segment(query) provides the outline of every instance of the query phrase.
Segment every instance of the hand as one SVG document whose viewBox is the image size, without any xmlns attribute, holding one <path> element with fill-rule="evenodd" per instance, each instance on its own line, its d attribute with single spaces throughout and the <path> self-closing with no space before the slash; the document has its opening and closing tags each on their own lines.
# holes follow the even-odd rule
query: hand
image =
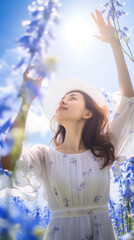
<svg viewBox="0 0 134 240">
<path fill-rule="evenodd" d="M 38 77 L 38 78 L 34 80 L 32 78 L 31 79 L 29 75 L 30 69 L 31 71 L 34 67 L 35 66 L 31 65 L 28 67 L 27 68 L 23 74 L 24 80 L 26 82 L 30 81 L 34 81 L 35 82 L 37 87 L 40 88 L 42 83 L 43 78 L 42 77 Z"/>
<path fill-rule="evenodd" d="M 95 37 L 104 42 L 110 43 L 111 44 L 116 41 L 117 41 L 116 32 L 109 19 L 107 20 L 107 24 L 105 21 L 101 13 L 99 12 L 101 11 L 95 10 L 96 14 L 96 18 L 92 12 L 91 15 L 97 26 L 100 33 L 100 36 L 96 35 L 92 35 Z"/>
<path fill-rule="evenodd" d="M 30 76 L 30 70 L 31 70 L 35 67 L 32 65 L 30 65 L 25 71 L 23 75 L 24 79 L 23 85 L 22 88 L 23 89 L 22 92 L 23 100 L 25 101 L 32 102 L 37 95 L 39 94 L 39 90 L 41 87 L 42 82 L 43 78 L 41 77 L 36 78 L 38 79 L 33 80 Z"/>
</svg>

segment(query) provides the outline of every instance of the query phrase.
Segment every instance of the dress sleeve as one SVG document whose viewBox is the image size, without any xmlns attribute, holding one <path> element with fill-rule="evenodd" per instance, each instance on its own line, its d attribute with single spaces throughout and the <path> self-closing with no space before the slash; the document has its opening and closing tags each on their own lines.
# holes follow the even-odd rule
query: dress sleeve
<svg viewBox="0 0 134 240">
<path fill-rule="evenodd" d="M 41 145 L 35 145 L 31 148 L 27 148 L 23 147 L 22 150 L 20 157 L 17 161 L 15 171 L 12 172 L 11 182 L 9 187 L 5 189 L 3 189 L 3 192 L 1 192 L 2 195 L 5 190 L 6 194 L 7 195 L 18 196 L 22 198 L 27 201 L 31 201 L 36 200 L 39 194 L 38 190 L 42 185 L 42 172 L 46 171 L 45 170 L 44 167 L 45 167 L 44 163 L 45 161 L 44 156 L 45 146 Z"/>
<path fill-rule="evenodd" d="M 115 148 L 115 153 L 118 158 L 119 156 L 119 162 L 121 162 L 133 156 L 134 156 L 134 109 L 134 97 L 126 98 L 128 97 L 123 96 L 119 93 L 116 93 L 112 94 L 114 112 L 112 121 L 110 123 L 110 133 L 112 134 L 113 138 L 113 144 Z"/>
</svg>

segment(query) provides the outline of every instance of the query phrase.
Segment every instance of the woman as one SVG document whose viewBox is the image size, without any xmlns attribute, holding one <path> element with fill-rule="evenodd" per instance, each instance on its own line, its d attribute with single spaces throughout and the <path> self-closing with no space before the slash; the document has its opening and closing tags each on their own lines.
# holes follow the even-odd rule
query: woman
<svg viewBox="0 0 134 240">
<path fill-rule="evenodd" d="M 129 157 L 133 152 L 129 142 L 127 142 L 131 131 L 132 133 L 133 121 L 134 93 L 129 75 L 119 41 L 115 37 L 115 33 L 110 21 L 106 24 L 101 14 L 96 9 L 96 17 L 92 14 L 93 19 L 97 25 L 100 32 L 100 36 L 95 36 L 99 39 L 110 44 L 112 48 L 117 66 L 119 84 L 121 95 L 117 97 L 115 113 L 112 122 L 108 124 L 108 110 L 103 96 L 96 88 L 89 85 L 83 87 L 77 83 L 74 88 L 71 82 L 69 82 L 69 88 L 64 87 L 66 92 L 64 93 L 57 109 L 55 109 L 53 95 L 49 98 L 50 102 L 53 98 L 53 105 L 48 101 L 50 113 L 48 113 L 49 118 L 53 114 L 58 126 L 54 139 L 55 148 L 40 145 L 36 145 L 30 149 L 22 148 L 22 144 L 16 156 L 16 160 L 20 156 L 17 166 L 16 177 L 14 181 L 14 186 L 19 189 L 20 195 L 29 200 L 35 199 L 38 194 L 38 189 L 43 182 L 44 190 L 44 195 L 51 213 L 50 221 L 43 239 L 48 240 L 52 239 L 57 240 L 84 240 L 88 239 L 101 240 L 112 240 L 117 239 L 116 235 L 113 229 L 108 210 L 108 203 L 110 179 L 109 170 L 116 158 L 119 162 L 121 154 Z M 12 170 L 14 165 L 14 161 L 10 155 L 2 157 L 2 166 L 6 169 Z M 13 128 L 21 125 L 23 129 L 25 124 L 20 122 L 22 112 L 25 119 L 30 106 L 27 105 L 27 112 L 23 107 L 24 101 Z M 28 72 L 25 72 L 25 78 L 29 81 Z M 41 79 L 38 79 L 37 83 L 40 88 Z M 23 175 L 25 177 L 24 181 L 19 177 Z M 28 185 L 28 192 L 26 187 Z"/>
</svg>

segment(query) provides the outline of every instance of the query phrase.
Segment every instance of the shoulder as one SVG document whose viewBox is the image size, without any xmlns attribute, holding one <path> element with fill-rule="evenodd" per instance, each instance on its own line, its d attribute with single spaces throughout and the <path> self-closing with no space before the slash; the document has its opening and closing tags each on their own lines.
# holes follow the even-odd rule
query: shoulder
<svg viewBox="0 0 134 240">
<path fill-rule="evenodd" d="M 45 156 L 49 155 L 49 154 L 51 150 L 52 149 L 48 146 L 41 144 L 36 144 L 34 145 L 33 145 L 32 149 L 36 152 L 37 152 L 43 156 Z"/>
<path fill-rule="evenodd" d="M 39 157 L 40 159 L 44 157 L 45 157 L 46 154 L 49 153 L 50 149 L 50 147 L 42 144 L 36 144 L 31 147 L 23 146 L 22 151 L 22 153 L 21 154 L 25 156 L 33 157 L 36 158 L 34 157 Z"/>
<path fill-rule="evenodd" d="M 28 150 L 34 150 L 37 151 L 35 150 L 45 151 L 49 150 L 49 146 L 48 146 L 41 144 L 34 144 L 34 145 L 29 147 L 25 146 L 23 146 L 23 149 Z"/>
</svg>

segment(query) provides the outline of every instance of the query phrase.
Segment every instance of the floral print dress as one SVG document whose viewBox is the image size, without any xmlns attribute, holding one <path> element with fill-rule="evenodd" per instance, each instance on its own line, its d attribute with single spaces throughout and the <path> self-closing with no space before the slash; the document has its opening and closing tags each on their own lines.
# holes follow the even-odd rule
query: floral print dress
<svg viewBox="0 0 134 240">
<path fill-rule="evenodd" d="M 51 213 L 49 224 L 45 232 L 43 240 L 112 240 L 116 240 L 117 238 L 112 225 L 108 210 L 108 202 L 110 187 L 110 166 L 106 166 L 104 169 L 100 169 L 101 163 L 101 159 L 96 158 L 91 152 L 90 150 L 77 154 L 70 154 L 62 153 L 54 149 L 54 148 L 42 145 L 35 145 L 31 148 L 23 148 L 21 156 L 17 163 L 17 170 L 14 179 L 14 185 L 17 196 L 17 194 L 25 199 L 30 200 L 36 199 L 39 187 L 43 184 L 44 192 L 44 199 L 48 202 L 48 207 Z M 113 118 L 110 124 L 110 133 L 115 136 L 113 143 L 115 147 L 116 155 L 120 157 L 115 167 L 118 169 L 118 163 L 134 154 L 133 146 L 134 142 L 134 98 L 128 98 L 115 94 L 114 96 L 115 110 Z"/>
</svg>

